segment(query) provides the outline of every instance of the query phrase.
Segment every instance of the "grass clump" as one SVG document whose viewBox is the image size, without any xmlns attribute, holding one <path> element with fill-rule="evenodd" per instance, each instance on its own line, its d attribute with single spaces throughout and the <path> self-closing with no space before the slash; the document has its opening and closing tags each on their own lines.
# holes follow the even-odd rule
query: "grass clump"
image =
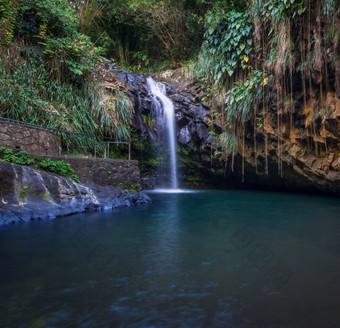
<svg viewBox="0 0 340 328">
<path fill-rule="evenodd" d="M 129 138 L 128 126 L 132 117 L 133 104 L 124 92 L 117 90 L 108 92 L 101 88 L 97 82 L 81 83 L 76 84 L 72 81 L 60 81 L 51 79 L 50 75 L 44 64 L 43 58 L 41 54 L 32 55 L 39 50 L 37 49 L 26 52 L 19 48 L 2 53 L 0 60 L 0 116 L 8 118 L 65 130 L 95 135 L 103 135 L 125 140 Z M 75 146 L 95 148 L 93 147 L 101 141 L 89 137 L 76 135 L 74 138 Z M 61 140 L 64 149 L 72 149 L 72 136 L 68 134 L 63 134 Z M 7 66 L 4 61 L 4 55 L 17 57 L 21 64 L 16 66 L 12 63 Z"/>
</svg>

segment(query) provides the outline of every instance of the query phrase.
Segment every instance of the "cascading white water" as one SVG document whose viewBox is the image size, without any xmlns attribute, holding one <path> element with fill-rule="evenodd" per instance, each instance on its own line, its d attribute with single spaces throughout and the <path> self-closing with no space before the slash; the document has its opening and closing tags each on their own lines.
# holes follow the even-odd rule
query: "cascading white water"
<svg viewBox="0 0 340 328">
<path fill-rule="evenodd" d="M 162 112 L 165 118 L 168 134 L 169 145 L 170 157 L 170 162 L 171 184 L 171 189 L 177 190 L 178 186 L 177 177 L 177 166 L 176 143 L 176 134 L 175 117 L 174 106 L 170 98 L 167 97 L 166 92 L 166 88 L 164 84 L 157 82 L 150 77 L 148 77 L 147 82 L 150 91 L 156 100 L 156 107 L 158 99 L 161 103 L 162 107 Z"/>
</svg>

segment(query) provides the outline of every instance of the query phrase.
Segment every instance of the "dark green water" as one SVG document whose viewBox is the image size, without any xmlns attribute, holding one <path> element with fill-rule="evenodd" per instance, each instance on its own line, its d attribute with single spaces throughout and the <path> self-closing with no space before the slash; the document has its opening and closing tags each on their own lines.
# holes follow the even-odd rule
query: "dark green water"
<svg viewBox="0 0 340 328">
<path fill-rule="evenodd" d="M 237 327 L 340 327 L 340 200 L 306 195 L 237 191 L 212 191 L 188 194 L 153 194 L 154 204 L 107 213 L 93 213 L 62 218 L 57 220 L 10 226 L 0 228 L 0 327 Z"/>
</svg>

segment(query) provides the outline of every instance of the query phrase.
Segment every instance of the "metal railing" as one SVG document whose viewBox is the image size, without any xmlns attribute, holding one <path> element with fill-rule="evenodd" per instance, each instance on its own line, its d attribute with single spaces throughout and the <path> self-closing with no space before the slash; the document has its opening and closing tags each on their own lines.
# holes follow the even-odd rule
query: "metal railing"
<svg viewBox="0 0 340 328">
<path fill-rule="evenodd" d="M 128 145 L 128 159 L 131 160 L 131 145 L 130 141 L 125 140 L 121 141 L 108 137 L 89 134 L 70 131 L 49 127 L 44 126 L 31 123 L 28 123 L 12 119 L 0 117 L 0 123 L 7 122 L 30 127 L 37 128 L 45 130 L 48 130 L 62 134 L 68 134 L 72 136 L 72 154 L 75 155 L 75 136 L 82 136 L 86 137 L 95 138 L 96 140 L 101 139 L 105 142 L 105 146 L 100 144 L 94 144 L 94 157 L 97 157 L 98 149 L 104 148 L 104 158 L 110 158 L 110 144 L 114 144 L 119 145 L 119 144 Z M 82 148 L 89 148 L 90 146 L 85 147 L 79 147 Z"/>
</svg>

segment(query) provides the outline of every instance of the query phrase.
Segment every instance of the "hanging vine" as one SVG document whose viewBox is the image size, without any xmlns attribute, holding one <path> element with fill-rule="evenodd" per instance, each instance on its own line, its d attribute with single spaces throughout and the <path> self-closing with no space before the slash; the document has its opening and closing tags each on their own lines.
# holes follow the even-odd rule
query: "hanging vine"
<svg viewBox="0 0 340 328">
<path fill-rule="evenodd" d="M 258 166 L 258 151 L 262 152 L 265 160 L 263 173 L 269 175 L 269 140 L 276 143 L 276 159 L 279 176 L 283 177 L 283 163 L 287 155 L 287 146 L 296 144 L 296 139 L 302 136 L 306 146 L 301 142 L 301 147 L 307 147 L 303 154 L 314 152 L 319 155 L 321 138 L 325 155 L 329 153 L 324 122 L 325 100 L 329 91 L 329 70 L 334 69 L 335 89 L 340 89 L 339 74 L 340 70 L 339 57 L 339 11 L 335 0 L 307 0 L 303 1 L 291 0 L 251 0 L 243 11 L 228 10 L 219 4 L 207 15 L 205 39 L 196 68 L 196 76 L 206 76 L 206 83 L 210 83 L 216 90 L 225 95 L 225 109 L 223 133 L 218 140 L 225 153 L 225 158 L 231 157 L 231 166 L 232 170 L 236 151 L 242 158 L 242 172 L 244 172 L 244 146 L 252 140 L 254 150 L 255 170 L 260 173 Z M 305 132 L 298 117 L 299 112 L 305 115 Z M 263 134 L 264 150 L 259 149 L 257 140 Z M 253 128 L 252 134 L 243 132 L 247 129 Z M 269 131 L 275 131 L 271 138 Z"/>
</svg>

